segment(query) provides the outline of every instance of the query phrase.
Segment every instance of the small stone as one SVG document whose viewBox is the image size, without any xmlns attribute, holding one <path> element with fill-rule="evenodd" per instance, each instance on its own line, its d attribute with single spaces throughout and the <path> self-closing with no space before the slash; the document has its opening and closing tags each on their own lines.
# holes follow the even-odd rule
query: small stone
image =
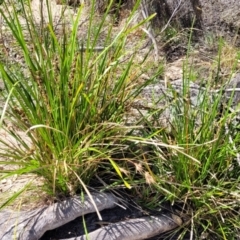
<svg viewBox="0 0 240 240">
<path fill-rule="evenodd" d="M 5 180 L 4 178 L 1 182 L 1 184 L 6 184 L 7 182 L 6 178 Z"/>
</svg>

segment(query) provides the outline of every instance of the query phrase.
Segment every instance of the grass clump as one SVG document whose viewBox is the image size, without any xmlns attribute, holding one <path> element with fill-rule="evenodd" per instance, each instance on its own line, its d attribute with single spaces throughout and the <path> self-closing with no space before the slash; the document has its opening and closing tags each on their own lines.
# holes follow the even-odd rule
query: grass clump
<svg viewBox="0 0 240 240">
<path fill-rule="evenodd" d="M 211 92 L 211 87 L 207 86 L 198 93 L 197 104 L 192 102 L 195 96 L 191 92 L 190 82 L 195 79 L 184 79 L 182 88 L 177 93 L 175 89 L 172 89 L 172 98 L 168 99 L 169 104 L 167 106 L 173 114 L 171 121 L 171 129 L 159 128 L 162 114 L 162 110 L 155 110 L 151 112 L 152 121 L 147 121 L 148 134 L 153 137 L 156 141 L 161 141 L 167 145 L 174 145 L 180 147 L 180 150 L 169 148 L 159 150 L 157 147 L 153 150 L 152 160 L 148 163 L 152 165 L 152 177 L 154 180 L 152 191 L 145 191 L 145 197 L 152 196 L 152 206 L 156 207 L 156 203 L 169 201 L 175 205 L 179 205 L 182 217 L 185 218 L 187 228 L 183 227 L 178 239 L 184 239 L 185 235 L 193 239 L 235 239 L 239 232 L 240 227 L 239 220 L 239 206 L 240 202 L 239 193 L 240 180 L 239 175 L 240 171 L 239 158 L 239 143 L 238 124 L 235 120 L 237 111 L 230 113 L 229 108 L 231 102 L 220 111 L 220 107 L 225 95 L 221 87 L 218 92 Z M 192 69 L 184 68 L 184 75 L 191 77 L 189 73 Z"/>
<path fill-rule="evenodd" d="M 142 73 L 133 63 L 135 56 L 134 52 L 131 56 L 125 47 L 126 39 L 130 33 L 145 23 L 148 19 L 136 25 L 131 23 L 134 14 L 140 1 L 137 2 L 125 25 L 118 34 L 114 34 L 111 25 L 104 31 L 106 17 L 111 6 L 111 2 L 102 20 L 96 25 L 94 21 L 94 1 L 92 5 L 84 44 L 78 41 L 80 20 L 84 5 L 79 8 L 75 19 L 67 19 L 72 22 L 70 32 L 67 23 L 63 25 L 61 35 L 55 31 L 55 24 L 51 14 L 51 5 L 47 2 L 48 19 L 46 24 L 43 18 L 39 27 L 35 23 L 33 13 L 29 6 L 20 1 L 23 9 L 22 16 L 26 21 L 24 27 L 21 21 L 21 17 L 12 3 L 12 12 L 6 7 L 7 12 L 0 10 L 3 17 L 11 31 L 17 46 L 24 59 L 24 70 L 18 66 L 7 67 L 1 62 L 0 69 L 8 95 L 8 100 L 4 117 L 6 121 L 10 121 L 15 126 L 13 130 L 5 128 L 17 141 L 17 145 L 12 145 L 3 139 L 1 141 L 7 151 L 1 152 L 1 157 L 10 159 L 7 164 L 19 165 L 19 169 L 6 173 L 10 175 L 16 173 L 21 174 L 29 172 L 37 173 L 45 178 L 48 189 L 53 193 L 73 194 L 79 190 L 79 185 L 86 186 L 97 171 L 100 164 L 107 161 L 111 167 L 109 171 L 115 171 L 129 189 L 131 185 L 125 180 L 117 163 L 112 157 L 116 152 L 120 152 L 125 146 L 122 142 L 127 132 L 124 126 L 124 114 L 128 106 L 134 98 L 146 84 L 139 84 L 138 80 Z M 106 37 L 102 42 L 102 51 L 96 52 L 99 42 L 99 38 L 103 31 Z M 25 132 L 31 144 L 27 144 L 25 139 L 18 134 L 16 129 Z"/>
<path fill-rule="evenodd" d="M 17 64 L 11 65 L 1 62 L 0 70 L 6 89 L 6 102 L 1 119 L 2 126 L 15 140 L 17 144 L 11 144 L 2 138 L 0 142 L 5 146 L 1 154 L 1 164 L 18 165 L 18 169 L 2 171 L 1 179 L 14 174 L 36 173 L 45 179 L 45 187 L 54 195 L 62 194 L 66 195 L 73 194 L 83 189 L 88 192 L 87 186 L 95 175 L 105 180 L 104 176 L 110 177 L 112 186 L 124 184 L 125 189 L 133 187 L 133 191 L 146 207 L 157 209 L 162 202 L 168 202 L 180 207 L 179 214 L 185 221 L 185 225 L 180 228 L 179 240 L 188 234 L 191 239 L 234 239 L 239 231 L 239 188 L 240 184 L 238 156 L 240 140 L 233 119 L 237 113 L 228 111 L 230 104 L 221 111 L 219 107 L 224 96 L 222 89 L 213 94 L 209 85 L 200 91 L 196 104 L 192 104 L 190 83 L 196 80 L 193 73 L 188 68 L 188 63 L 184 66 L 183 85 L 180 92 L 172 89 L 172 99 L 165 99 L 172 115 L 169 129 L 162 127 L 161 120 L 164 109 L 149 109 L 151 120 L 143 116 L 144 128 L 126 125 L 125 121 L 126 113 L 134 100 L 145 86 L 155 78 L 154 73 L 150 80 L 143 83 L 139 81 L 147 63 L 147 55 L 140 64 L 136 54 L 141 45 L 139 42 L 134 50 L 126 47 L 129 35 L 140 28 L 149 18 L 135 25 L 131 22 L 141 1 L 137 2 L 121 31 L 115 34 L 114 27 L 110 25 L 106 30 L 106 19 L 114 1 L 111 1 L 101 20 L 97 24 L 94 19 L 94 0 L 92 3 L 85 42 L 78 41 L 81 15 L 84 5 L 79 8 L 75 19 L 70 19 L 72 26 L 70 31 L 66 22 L 61 29 L 61 34 L 57 33 L 51 13 L 51 6 L 47 3 L 48 19 L 47 24 L 42 18 L 40 26 L 36 25 L 29 7 L 21 1 L 22 7 L 21 17 L 13 6 L 13 11 L 1 12 L 14 37 L 15 43 L 24 59 L 24 67 Z M 102 33 L 106 36 L 101 41 L 102 51 L 96 52 Z M 2 121 L 13 123 L 14 129 L 8 128 Z M 16 130 L 24 132 L 28 139 L 23 137 Z M 22 16 L 27 20 L 23 26 L 21 20 Z M 136 127 L 141 134 L 136 136 Z M 158 68 L 155 75 L 159 74 Z"/>
</svg>

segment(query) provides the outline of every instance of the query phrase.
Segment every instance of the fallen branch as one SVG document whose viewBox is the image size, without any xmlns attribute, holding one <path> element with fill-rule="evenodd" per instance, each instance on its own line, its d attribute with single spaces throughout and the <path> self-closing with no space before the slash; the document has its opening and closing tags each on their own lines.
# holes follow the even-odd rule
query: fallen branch
<svg viewBox="0 0 240 240">
<path fill-rule="evenodd" d="M 46 231 L 54 229 L 63 225 L 73 220 L 78 217 L 86 214 L 91 213 L 96 211 L 91 200 L 88 196 L 85 196 L 83 201 L 78 197 L 71 198 L 66 200 L 62 202 L 56 203 L 50 206 L 46 207 L 39 208 L 31 211 L 23 211 L 15 212 L 7 210 L 0 211 L 0 240 L 8 240 L 12 239 L 21 240 L 36 240 L 40 238 Z M 104 210 L 102 209 L 112 208 L 116 206 L 117 199 L 111 194 L 107 193 L 93 193 L 92 197 L 99 211 Z"/>
<path fill-rule="evenodd" d="M 140 240 L 149 238 L 157 235 L 164 232 L 169 231 L 181 225 L 182 225 L 182 219 L 177 216 L 172 214 L 172 215 L 153 216 L 147 217 L 138 218 L 111 224 L 107 226 L 101 228 L 86 235 L 81 236 L 67 239 L 61 239 L 64 240 L 85 240 L 89 239 L 94 240 Z"/>
</svg>

